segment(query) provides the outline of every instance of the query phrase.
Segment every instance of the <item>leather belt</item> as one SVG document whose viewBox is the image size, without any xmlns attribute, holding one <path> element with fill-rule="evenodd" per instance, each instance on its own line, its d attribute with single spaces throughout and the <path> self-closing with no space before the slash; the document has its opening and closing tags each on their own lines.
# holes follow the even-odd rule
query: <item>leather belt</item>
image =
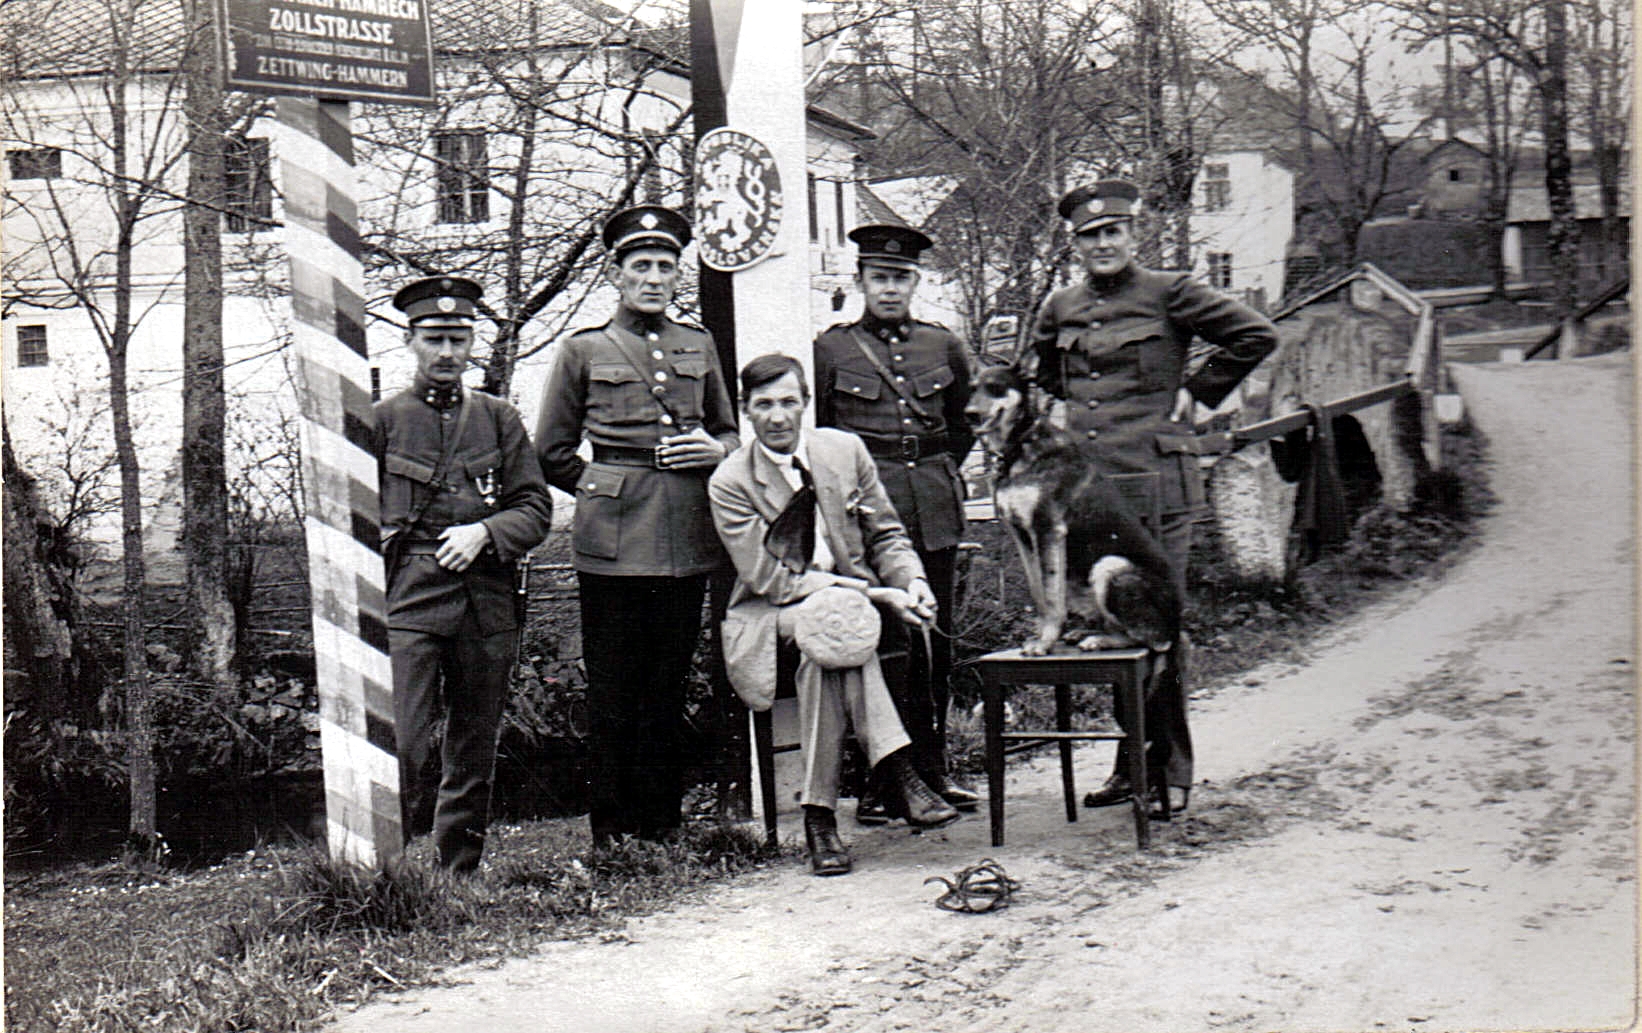
<svg viewBox="0 0 1642 1033">
<path fill-rule="evenodd" d="M 442 543 L 437 540 L 407 540 L 403 548 L 402 555 L 435 555 Z"/>
<path fill-rule="evenodd" d="M 593 461 L 598 463 L 659 468 L 658 449 L 652 448 L 606 445 L 594 444 L 593 449 Z"/>
<path fill-rule="evenodd" d="M 886 436 L 859 434 L 871 455 L 876 458 L 915 462 L 936 457 L 946 453 L 947 439 L 945 435 L 918 436 L 914 435 Z"/>
</svg>

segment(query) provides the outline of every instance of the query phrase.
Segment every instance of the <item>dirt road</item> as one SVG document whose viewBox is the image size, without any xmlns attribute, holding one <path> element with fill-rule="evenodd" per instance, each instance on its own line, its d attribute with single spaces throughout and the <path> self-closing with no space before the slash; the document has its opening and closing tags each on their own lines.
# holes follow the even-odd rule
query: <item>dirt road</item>
<svg viewBox="0 0 1642 1033">
<path fill-rule="evenodd" d="M 451 986 L 386 1000 L 340 1018 L 334 1028 L 355 1033 L 546 1033 L 687 1033 L 824 1029 L 857 1031 L 1588 1030 L 1629 1026 L 1637 981 L 1631 357 L 1626 354 L 1558 363 L 1460 368 L 1455 375 L 1473 418 L 1488 436 L 1498 507 L 1482 528 L 1482 544 L 1438 582 L 1414 585 L 1331 634 L 1301 665 L 1276 667 L 1208 694 L 1193 710 L 1200 777 L 1187 820 L 1156 827 L 1153 852 L 1137 855 L 1120 808 L 1063 821 L 1054 771 L 1042 760 L 1011 774 L 1009 845 L 990 849 L 984 814 L 933 834 L 851 829 L 857 873 L 822 881 L 796 866 L 737 882 L 598 942 L 553 943 L 531 958 L 451 973 Z M 991 855 L 1024 885 L 1010 909 L 977 917 L 941 912 L 923 881 Z M 1080 779 L 1091 786 L 1110 762 L 1105 744 L 1080 753 Z"/>
</svg>

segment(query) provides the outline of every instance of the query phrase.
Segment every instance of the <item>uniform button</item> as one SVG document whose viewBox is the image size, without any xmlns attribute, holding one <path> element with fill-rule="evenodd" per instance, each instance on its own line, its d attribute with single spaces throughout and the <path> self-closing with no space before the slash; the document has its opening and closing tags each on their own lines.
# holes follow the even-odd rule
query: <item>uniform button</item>
<svg viewBox="0 0 1642 1033">
<path fill-rule="evenodd" d="M 1100 378 L 1101 374 L 1097 371 L 1091 371 L 1088 375 L 1090 380 L 1095 380 Z"/>
<path fill-rule="evenodd" d="M 652 331 L 646 334 L 646 339 L 652 342 L 659 341 L 659 336 L 656 332 Z"/>
<path fill-rule="evenodd" d="M 584 486 L 585 490 L 592 491 L 597 487 L 596 482 L 590 481 Z"/>
<path fill-rule="evenodd" d="M 902 421 L 903 424 L 910 425 L 913 421 L 909 418 L 903 418 Z"/>
<path fill-rule="evenodd" d="M 852 392 L 859 394 L 862 389 L 859 385 L 855 385 L 851 387 Z"/>
<path fill-rule="evenodd" d="M 659 398 L 666 396 L 666 388 L 659 384 L 650 387 L 650 392 L 654 397 Z"/>
<path fill-rule="evenodd" d="M 1098 321 L 1091 321 L 1088 326 L 1092 329 L 1096 329 L 1100 328 L 1102 324 Z"/>
<path fill-rule="evenodd" d="M 659 417 L 659 421 L 664 425 L 671 425 L 673 422 L 673 417 L 669 414 L 664 413 Z"/>
<path fill-rule="evenodd" d="M 1092 409 L 1096 408 L 1100 405 L 1099 401 L 1094 399 L 1090 399 L 1087 403 L 1088 408 Z"/>
<path fill-rule="evenodd" d="M 666 371 L 658 370 L 654 374 L 654 379 L 659 383 L 663 383 L 668 379 Z"/>
<path fill-rule="evenodd" d="M 916 463 L 912 461 L 907 461 L 905 464 L 906 468 L 913 469 L 916 467 Z"/>
<path fill-rule="evenodd" d="M 902 408 L 905 408 L 907 404 L 905 400 L 897 398 L 897 405 Z"/>
<path fill-rule="evenodd" d="M 1098 438 L 1098 431 L 1091 429 L 1086 432 L 1086 437 L 1092 440 Z"/>
<path fill-rule="evenodd" d="M 660 349 L 656 349 L 651 352 L 651 357 L 655 360 L 662 360 L 664 357 L 664 353 Z"/>
<path fill-rule="evenodd" d="M 904 362 L 904 356 L 898 354 L 893 356 L 893 360 L 896 362 Z"/>
<path fill-rule="evenodd" d="M 441 412 L 441 419 L 444 421 L 449 422 L 452 418 L 451 414 L 448 410 Z"/>
<path fill-rule="evenodd" d="M 897 375 L 895 380 L 899 383 L 904 383 L 906 378 L 902 375 Z"/>
</svg>

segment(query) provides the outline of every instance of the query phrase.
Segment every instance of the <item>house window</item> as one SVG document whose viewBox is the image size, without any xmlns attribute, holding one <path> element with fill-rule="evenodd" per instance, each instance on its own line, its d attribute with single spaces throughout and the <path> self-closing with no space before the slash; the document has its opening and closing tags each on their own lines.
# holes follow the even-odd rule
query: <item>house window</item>
<svg viewBox="0 0 1642 1033">
<path fill-rule="evenodd" d="M 11 151 L 8 156 L 10 175 L 12 179 L 53 179 L 61 177 L 61 151 L 57 148 L 37 148 Z"/>
<path fill-rule="evenodd" d="M 272 218 L 272 187 L 269 156 L 269 140 L 262 138 L 229 137 L 224 143 L 224 227 L 229 232 L 251 232 L 267 226 Z"/>
<path fill-rule="evenodd" d="M 437 178 L 438 222 L 443 223 L 481 223 L 489 220 L 489 176 L 486 137 L 482 131 L 461 130 L 436 133 L 434 137 Z"/>
<path fill-rule="evenodd" d="M 1204 211 L 1222 211 L 1229 208 L 1231 199 L 1231 185 L 1229 175 L 1229 165 L 1222 163 L 1207 163 L 1204 167 Z"/>
<path fill-rule="evenodd" d="M 1451 168 L 1447 170 L 1449 182 L 1462 182 L 1464 178 L 1461 168 Z"/>
<path fill-rule="evenodd" d="M 1221 289 L 1230 289 L 1232 285 L 1232 254 L 1212 252 L 1207 255 L 1209 285 Z"/>
<path fill-rule="evenodd" d="M 808 216 L 809 236 L 810 242 L 817 242 L 819 238 L 818 209 L 818 201 L 816 193 L 816 180 L 813 173 L 807 173 L 808 197 Z"/>
<path fill-rule="evenodd" d="M 42 325 L 24 325 L 17 328 L 18 366 L 44 366 L 49 364 L 46 327 Z"/>
<path fill-rule="evenodd" d="M 841 178 L 835 181 L 835 212 L 838 244 L 842 247 L 847 229 L 847 223 L 845 214 L 844 183 Z"/>
</svg>

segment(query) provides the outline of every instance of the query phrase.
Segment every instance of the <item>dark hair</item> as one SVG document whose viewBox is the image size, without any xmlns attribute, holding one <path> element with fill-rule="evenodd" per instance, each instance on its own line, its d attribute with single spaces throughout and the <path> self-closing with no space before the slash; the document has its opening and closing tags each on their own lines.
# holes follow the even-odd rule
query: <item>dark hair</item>
<svg viewBox="0 0 1642 1033">
<path fill-rule="evenodd" d="M 770 353 L 755 357 L 746 363 L 740 372 L 741 394 L 743 400 L 750 396 L 754 391 L 779 379 L 790 372 L 796 374 L 803 395 L 807 399 L 810 394 L 802 366 L 798 359 L 782 353 Z"/>
</svg>

